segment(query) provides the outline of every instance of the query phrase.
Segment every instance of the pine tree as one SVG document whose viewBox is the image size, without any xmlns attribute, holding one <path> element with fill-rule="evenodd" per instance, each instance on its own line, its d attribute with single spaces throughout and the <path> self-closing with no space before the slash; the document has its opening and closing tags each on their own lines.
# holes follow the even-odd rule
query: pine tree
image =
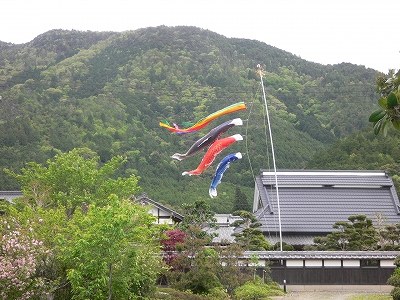
<svg viewBox="0 0 400 300">
<path fill-rule="evenodd" d="M 240 216 L 242 220 L 237 220 L 232 224 L 236 229 L 236 233 L 234 233 L 236 243 L 238 243 L 243 249 L 251 251 L 255 251 L 270 250 L 271 246 L 259 228 L 261 225 L 253 214 L 247 211 L 237 211 L 233 214 Z"/>
<path fill-rule="evenodd" d="M 334 231 L 325 237 L 317 237 L 313 240 L 315 244 L 311 247 L 316 250 L 333 250 L 350 251 L 373 250 L 377 250 L 378 234 L 370 219 L 363 215 L 354 215 L 349 217 L 347 222 L 343 221 L 337 222 L 333 225 Z"/>
<path fill-rule="evenodd" d="M 233 206 L 233 211 L 239 211 L 243 210 L 251 212 L 252 210 L 252 209 L 248 201 L 247 196 L 243 193 L 239 187 L 236 187 L 235 194 L 235 196 Z"/>
</svg>

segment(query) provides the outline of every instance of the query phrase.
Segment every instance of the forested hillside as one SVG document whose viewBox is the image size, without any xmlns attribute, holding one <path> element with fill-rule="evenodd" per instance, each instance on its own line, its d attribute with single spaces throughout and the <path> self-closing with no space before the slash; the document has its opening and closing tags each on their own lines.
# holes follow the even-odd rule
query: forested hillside
<svg viewBox="0 0 400 300">
<path fill-rule="evenodd" d="M 314 156 L 307 166 L 308 168 L 317 169 L 348 170 L 384 170 L 391 175 L 399 194 L 400 190 L 400 133 L 392 129 L 387 137 L 381 135 L 375 136 L 372 130 L 368 129 L 353 134 L 339 140 L 325 150 L 320 152 Z"/>
<path fill-rule="evenodd" d="M 225 153 L 200 177 L 182 177 L 181 173 L 196 167 L 202 158 L 202 153 L 181 162 L 172 160 L 170 156 L 176 152 L 185 152 L 195 140 L 223 121 L 239 116 L 245 121 L 243 126 L 232 129 L 227 134 L 241 133 L 245 139 L 231 147 L 229 151 L 241 151 L 245 155 L 225 175 L 216 201 L 211 202 L 212 208 L 221 212 L 230 212 L 237 184 L 251 198 L 254 177 L 260 168 L 270 168 L 270 148 L 266 134 L 264 110 L 262 102 L 260 82 L 255 67 L 260 63 L 265 71 L 264 81 L 269 102 L 278 168 L 303 168 L 310 166 L 340 168 L 334 165 L 310 160 L 335 141 L 367 127 L 369 115 L 376 105 L 375 83 L 378 72 L 348 63 L 326 66 L 309 62 L 289 53 L 255 40 L 227 38 L 216 33 L 193 27 L 168 27 L 163 26 L 119 33 L 107 32 L 88 32 L 53 30 L 43 34 L 26 44 L 17 45 L 0 42 L 0 169 L 7 168 L 18 171 L 28 161 L 43 162 L 59 151 L 67 151 L 77 147 L 88 147 L 96 151 L 104 162 L 119 154 L 126 156 L 128 161 L 120 176 L 135 174 L 141 177 L 139 185 L 154 200 L 177 206 L 181 203 L 202 199 L 209 201 L 208 188 L 215 166 Z M 201 132 L 180 136 L 172 134 L 158 125 L 161 120 L 179 123 L 194 122 L 224 107 L 240 101 L 246 102 L 247 110 L 217 119 Z M 18 189 L 18 184 L 1 170 L 0 177 L 0 189 Z"/>
</svg>

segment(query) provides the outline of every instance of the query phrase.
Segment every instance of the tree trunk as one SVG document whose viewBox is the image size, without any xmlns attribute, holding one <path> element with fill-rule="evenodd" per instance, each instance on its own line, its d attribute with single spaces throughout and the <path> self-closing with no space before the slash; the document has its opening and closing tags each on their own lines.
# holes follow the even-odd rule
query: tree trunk
<svg viewBox="0 0 400 300">
<path fill-rule="evenodd" d="M 109 273 L 108 290 L 108 300 L 111 300 L 112 298 L 112 265 L 110 262 L 109 267 Z"/>
</svg>

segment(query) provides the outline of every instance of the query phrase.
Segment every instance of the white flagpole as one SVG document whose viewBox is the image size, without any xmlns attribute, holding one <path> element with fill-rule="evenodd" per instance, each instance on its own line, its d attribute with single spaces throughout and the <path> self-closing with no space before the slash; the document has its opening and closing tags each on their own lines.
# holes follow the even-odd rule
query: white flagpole
<svg viewBox="0 0 400 300">
<path fill-rule="evenodd" d="M 277 174 L 276 164 L 275 157 L 273 141 L 269 115 L 265 92 L 263 80 L 263 71 L 260 65 L 259 64 L 257 65 L 260 77 L 263 95 L 263 97 L 267 118 L 268 126 L 270 139 L 272 155 L 273 164 L 275 177 L 276 195 L 277 199 L 278 217 L 279 230 L 280 244 L 280 250 L 281 252 L 283 247 L 282 243 L 282 239 L 281 220 L 280 209 L 279 192 Z"/>
</svg>

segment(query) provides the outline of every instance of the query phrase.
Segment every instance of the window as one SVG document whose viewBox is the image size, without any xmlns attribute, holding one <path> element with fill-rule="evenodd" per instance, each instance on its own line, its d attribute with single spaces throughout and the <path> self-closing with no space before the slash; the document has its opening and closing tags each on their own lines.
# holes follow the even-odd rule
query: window
<svg viewBox="0 0 400 300">
<path fill-rule="evenodd" d="M 284 260 L 274 259 L 270 259 L 272 260 L 268 260 L 268 266 L 273 267 L 281 267 L 282 265 L 282 268 L 285 264 L 285 261 Z"/>
<path fill-rule="evenodd" d="M 360 262 L 360 266 L 363 267 L 379 267 L 379 260 L 377 259 L 362 259 Z"/>
</svg>

